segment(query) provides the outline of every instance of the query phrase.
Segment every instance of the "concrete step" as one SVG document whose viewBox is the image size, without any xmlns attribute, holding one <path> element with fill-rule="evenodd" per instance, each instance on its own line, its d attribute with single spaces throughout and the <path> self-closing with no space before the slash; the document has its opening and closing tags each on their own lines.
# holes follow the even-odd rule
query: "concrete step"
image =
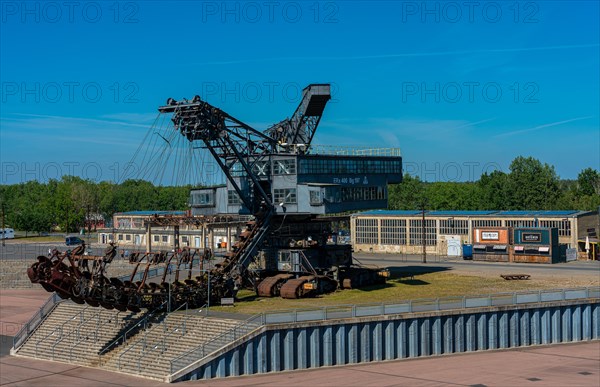
<svg viewBox="0 0 600 387">
<path fill-rule="evenodd" d="M 99 359 L 98 353 L 110 344 L 142 317 L 143 313 L 136 314 L 83 306 L 68 302 L 62 302 L 44 321 L 19 350 L 18 354 L 22 356 L 35 357 L 89 366 L 100 366 L 108 370 L 133 373 L 159 380 L 163 380 L 170 372 L 170 361 L 231 329 L 242 322 L 240 320 L 215 318 L 185 313 L 159 314 L 152 317 L 146 329 L 133 332 L 125 344 L 120 344 L 105 353 Z M 59 334 L 58 326 L 62 327 L 62 340 Z M 145 337 L 145 350 L 141 341 Z M 82 314 L 85 321 L 81 323 Z M 172 332 L 176 329 L 180 330 L 176 333 Z M 168 336 L 163 339 L 166 331 Z"/>
</svg>

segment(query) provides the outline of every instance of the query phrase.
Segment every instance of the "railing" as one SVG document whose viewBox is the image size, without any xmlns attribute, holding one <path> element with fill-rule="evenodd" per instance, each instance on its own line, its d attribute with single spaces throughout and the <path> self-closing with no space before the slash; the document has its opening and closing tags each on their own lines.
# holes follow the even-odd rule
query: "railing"
<svg viewBox="0 0 600 387">
<path fill-rule="evenodd" d="M 401 156 L 400 148 L 383 148 L 363 147 L 337 146 L 315 145 L 311 145 L 309 149 L 309 153 L 323 155 L 334 155 L 357 156 L 374 156 L 397 157 Z"/>
<path fill-rule="evenodd" d="M 164 271 L 167 268 L 163 267 L 157 267 L 159 268 L 154 268 L 149 270 L 147 279 L 148 278 L 156 277 L 162 275 Z M 133 279 L 132 278 L 132 282 L 141 281 L 144 275 L 144 270 L 137 272 Z M 123 276 L 119 278 L 122 280 L 129 280 L 131 276 Z"/>
<path fill-rule="evenodd" d="M 54 292 L 43 305 L 19 331 L 13 338 L 13 350 L 15 350 L 23 344 L 27 338 L 51 312 L 59 302 L 68 301 L 62 299 Z M 155 268 L 150 270 L 149 269 L 148 278 L 162 275 L 165 268 Z M 137 281 L 141 280 L 143 276 L 143 272 L 138 272 L 132 281 Z M 129 280 L 130 276 L 127 275 L 119 277 L 122 281 Z"/>
<path fill-rule="evenodd" d="M 264 325 L 313 321 L 319 321 L 394 314 L 474 308 L 525 304 L 593 298 L 600 298 L 600 287 L 572 288 L 571 289 L 528 291 L 477 296 L 462 296 L 427 299 L 408 300 L 402 303 L 385 303 L 358 305 L 340 305 L 306 309 L 300 309 L 263 313 L 252 317 L 212 340 L 201 345 L 170 361 L 170 368 L 171 374 L 175 372 L 189 366 L 202 358 Z"/>
<path fill-rule="evenodd" d="M 153 346 L 149 351 L 145 351 L 138 357 L 137 366 L 137 372 L 140 373 L 142 361 L 156 350 L 160 348 L 160 354 L 162 354 L 166 351 L 167 347 L 167 341 L 170 336 L 177 334 L 181 334 L 183 337 L 186 333 L 186 327 L 187 321 L 189 317 L 188 312 L 188 307 L 187 303 L 185 303 L 179 307 L 175 310 L 169 313 L 177 312 L 185 307 L 185 315 L 183 321 L 168 332 L 167 333 L 168 324 L 168 320 L 171 315 L 168 315 L 165 319 L 161 324 L 163 324 L 163 334 L 160 340 L 160 344 Z"/>
<path fill-rule="evenodd" d="M 40 309 L 32 317 L 19 331 L 13 338 L 13 349 L 15 349 L 22 345 L 27 338 L 39 325 L 48 315 L 55 307 L 58 303 L 64 301 L 54 292 L 48 299 Z"/>
<path fill-rule="evenodd" d="M 81 342 L 88 339 L 88 336 L 81 335 L 81 328 L 87 322 L 92 320 L 92 317 L 86 321 L 81 322 L 74 331 L 74 337 L 73 342 L 69 349 L 69 360 L 71 363 L 73 354 L 73 350 L 76 346 L 80 346 Z M 94 316 L 96 320 L 95 328 L 92 333 L 95 342 L 99 341 L 98 340 L 98 333 L 100 329 L 101 321 L 101 314 L 99 310 Z M 54 358 L 54 351 L 53 356 Z"/>
<path fill-rule="evenodd" d="M 63 325 L 65 324 L 60 324 L 62 325 L 57 326 L 50 332 L 46 335 L 40 339 L 37 340 L 35 346 L 35 355 L 37 358 L 39 348 L 39 344 L 46 341 L 50 337 L 58 335 L 59 338 L 62 337 L 63 331 Z"/>
<path fill-rule="evenodd" d="M 55 356 L 56 346 L 70 337 L 73 337 L 73 343 L 75 343 L 77 336 L 74 335 L 79 332 L 79 328 L 83 325 L 95 318 L 97 322 L 97 326 L 99 326 L 100 311 L 96 311 L 91 317 L 85 318 L 85 313 L 89 306 L 86 306 L 83 310 L 78 313 L 80 318 L 80 322 L 77 327 L 70 332 L 64 336 L 62 335 L 55 340 L 52 346 L 52 359 L 54 360 Z M 67 324 L 71 321 L 76 319 L 77 315 L 64 322 L 61 326 L 61 332 L 63 331 L 62 327 Z M 94 333 L 97 339 L 97 328 Z M 69 359 L 71 361 L 71 355 Z"/>
<path fill-rule="evenodd" d="M 103 349 L 98 353 L 98 363 L 101 364 L 101 356 L 118 345 L 125 345 L 127 342 L 127 338 L 133 330 L 142 330 L 147 328 L 148 320 L 152 317 L 168 303 L 168 301 L 165 301 L 158 307 L 144 316 L 141 320 L 137 322 L 129 329 L 122 335 L 109 344 Z"/>
<path fill-rule="evenodd" d="M 291 311 L 271 312 L 262 314 L 263 324 L 267 325 L 272 324 L 321 320 L 327 320 L 406 313 L 436 311 L 485 307 L 513 305 L 592 298 L 600 298 L 600 287 L 530 291 L 494 294 L 478 296 L 462 296 L 427 299 L 410 300 L 400 303 L 385 303 L 358 305 L 349 305 L 327 306 L 319 308 L 299 309 Z"/>
<path fill-rule="evenodd" d="M 160 306 L 156 308 L 143 319 L 143 321 L 137 324 L 123 335 L 123 339 L 126 340 L 126 335 L 134 328 L 136 328 L 143 323 L 144 325 L 142 329 L 144 330 L 144 336 L 139 340 L 133 344 L 120 354 L 117 360 L 117 367 L 120 371 L 121 367 L 121 360 L 124 355 L 138 346 L 142 346 L 142 353 L 144 353 L 147 346 L 147 339 L 148 325 L 149 319 L 155 315 L 159 311 L 163 309 L 168 303 L 168 301 L 164 301 Z M 111 343 L 106 349 L 99 354 L 99 357 L 103 353 L 107 351 L 112 345 Z M 138 358 L 138 370 L 139 368 L 139 356 Z"/>
<path fill-rule="evenodd" d="M 175 358 L 170 361 L 170 372 L 173 373 L 190 365 L 196 361 L 232 342 L 248 334 L 263 325 L 263 315 L 259 314 L 254 316 L 235 326 L 229 330 L 209 341 Z"/>
<path fill-rule="evenodd" d="M 128 347 L 125 351 L 120 354 L 117 360 L 117 369 L 121 371 L 121 360 L 124 355 L 135 348 L 139 346 L 142 346 L 142 353 L 144 352 L 146 347 L 147 347 L 147 331 L 145 328 L 144 333 L 144 337 L 136 342 L 132 345 Z"/>
</svg>

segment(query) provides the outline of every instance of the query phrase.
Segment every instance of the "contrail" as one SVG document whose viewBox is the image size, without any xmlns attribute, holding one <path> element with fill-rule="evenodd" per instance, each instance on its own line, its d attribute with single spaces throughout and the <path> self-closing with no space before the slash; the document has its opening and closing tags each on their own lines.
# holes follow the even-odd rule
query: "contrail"
<svg viewBox="0 0 600 387">
<path fill-rule="evenodd" d="M 499 134 L 493 137 L 503 137 L 523 133 L 530 132 L 549 127 L 557 126 L 563 124 L 586 119 L 593 118 L 593 116 L 586 116 L 582 117 L 579 117 L 561 121 L 554 122 L 537 126 L 531 128 L 513 131 Z"/>
</svg>

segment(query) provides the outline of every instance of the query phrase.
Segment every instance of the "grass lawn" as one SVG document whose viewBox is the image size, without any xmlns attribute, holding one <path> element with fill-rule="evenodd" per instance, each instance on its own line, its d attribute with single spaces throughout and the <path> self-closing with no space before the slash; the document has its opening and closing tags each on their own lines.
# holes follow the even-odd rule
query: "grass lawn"
<svg viewBox="0 0 600 387">
<path fill-rule="evenodd" d="M 411 279 L 391 279 L 384 285 L 377 285 L 370 288 L 338 291 L 313 298 L 294 300 L 278 298 L 261 298 L 256 296 L 254 292 L 243 290 L 238 293 L 238 301 L 234 307 L 213 307 L 217 310 L 250 314 L 287 309 L 313 308 L 322 306 L 363 304 L 387 302 L 391 303 L 406 300 L 412 300 L 426 298 L 441 298 L 451 296 L 478 295 L 529 290 L 560 288 L 571 286 L 584 286 L 588 284 L 567 284 L 561 280 L 538 279 L 518 281 L 516 280 L 510 281 L 497 277 L 452 274 L 447 272 L 438 272 L 416 275 Z"/>
<path fill-rule="evenodd" d="M 16 241 L 20 243 L 25 242 L 37 242 L 41 243 L 46 242 L 64 242 L 66 237 L 62 236 L 29 236 L 27 237 L 20 237 L 15 239 L 14 241 Z"/>
</svg>

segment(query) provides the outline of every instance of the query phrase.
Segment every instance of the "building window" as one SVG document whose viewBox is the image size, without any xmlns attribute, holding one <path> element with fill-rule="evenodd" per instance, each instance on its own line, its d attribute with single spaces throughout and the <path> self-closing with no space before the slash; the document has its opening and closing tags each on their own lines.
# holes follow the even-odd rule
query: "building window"
<svg viewBox="0 0 600 387">
<path fill-rule="evenodd" d="M 130 218 L 118 218 L 117 223 L 117 228 L 122 229 L 129 229 L 134 227 Z"/>
<path fill-rule="evenodd" d="M 299 160 L 299 173 L 304 174 L 394 174 L 402 172 L 402 162 L 398 159 L 384 159 L 362 158 L 343 159 L 335 158 L 304 158 Z"/>
<path fill-rule="evenodd" d="M 506 226 L 515 228 L 518 227 L 536 227 L 536 223 L 535 220 L 526 220 L 523 219 L 519 220 L 507 220 L 506 222 Z"/>
<path fill-rule="evenodd" d="M 321 192 L 322 191 L 310 190 L 310 204 L 313 205 L 321 205 L 323 202 Z"/>
<path fill-rule="evenodd" d="M 386 245 L 406 245 L 406 219 L 381 219 L 381 244 Z"/>
<path fill-rule="evenodd" d="M 282 160 L 273 160 L 273 175 L 287 175 L 296 174 L 296 163 L 295 159 L 286 159 Z"/>
<path fill-rule="evenodd" d="M 255 175 L 260 177 L 261 176 L 266 176 L 270 175 L 270 168 L 269 161 L 267 160 L 259 160 L 261 161 L 256 161 L 256 163 L 252 166 L 252 170 Z"/>
<path fill-rule="evenodd" d="M 559 236 L 571 236 L 571 224 L 570 220 L 566 219 L 564 220 L 541 220 L 539 223 L 541 227 L 547 227 L 558 228 L 558 232 Z"/>
<path fill-rule="evenodd" d="M 385 200 L 385 191 L 384 187 L 341 187 L 341 195 L 342 201 L 346 202 L 353 201 L 364 201 Z"/>
<path fill-rule="evenodd" d="M 167 235 L 163 235 L 162 237 L 162 241 L 163 243 L 167 243 L 168 241 L 168 237 Z"/>
<path fill-rule="evenodd" d="M 239 205 L 242 203 L 240 198 L 236 191 L 234 190 L 228 190 L 228 205 Z"/>
<path fill-rule="evenodd" d="M 501 220 L 473 220 L 472 223 L 473 228 L 488 227 L 501 227 Z"/>
<path fill-rule="evenodd" d="M 423 233 L 423 226 L 422 219 L 411 219 L 410 222 L 410 244 L 418 246 L 419 245 L 423 245 L 422 239 Z M 425 219 L 425 245 L 430 246 L 435 246 L 437 243 L 436 219 Z"/>
<path fill-rule="evenodd" d="M 356 244 L 367 244 L 374 245 L 379 244 L 378 239 L 378 219 L 365 218 L 367 219 L 356 219 Z"/>
<path fill-rule="evenodd" d="M 155 242 L 159 242 L 160 239 L 158 235 L 153 235 L 153 241 Z"/>
<path fill-rule="evenodd" d="M 230 171 L 231 175 L 235 177 L 241 177 L 246 175 L 245 171 L 241 163 L 237 162 L 236 162 L 231 166 Z"/>
<path fill-rule="evenodd" d="M 297 196 L 296 189 L 274 189 L 274 202 L 277 204 L 281 203 L 288 204 L 293 204 L 297 203 Z"/>
<path fill-rule="evenodd" d="M 454 219 L 440 219 L 440 235 L 468 235 L 468 220 L 464 220 Z"/>
<path fill-rule="evenodd" d="M 125 234 L 125 240 L 127 241 L 131 241 L 132 237 L 131 238 L 131 234 Z"/>
<path fill-rule="evenodd" d="M 181 238 L 181 242 L 185 244 L 189 243 L 188 236 L 182 236 Z"/>
<path fill-rule="evenodd" d="M 123 240 L 123 234 L 118 234 L 118 240 L 121 241 Z"/>
<path fill-rule="evenodd" d="M 214 204 L 214 192 L 212 191 L 202 191 L 198 192 L 193 192 L 191 196 L 191 203 L 189 203 L 193 206 L 213 206 Z"/>
</svg>

